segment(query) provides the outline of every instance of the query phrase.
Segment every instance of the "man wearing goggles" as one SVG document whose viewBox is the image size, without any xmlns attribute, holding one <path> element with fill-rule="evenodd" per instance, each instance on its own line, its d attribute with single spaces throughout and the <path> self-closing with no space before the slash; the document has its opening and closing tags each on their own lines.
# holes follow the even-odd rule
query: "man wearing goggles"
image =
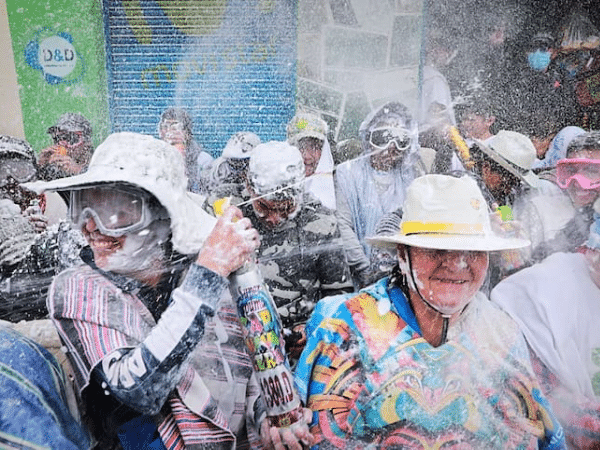
<svg viewBox="0 0 600 450">
<path fill-rule="evenodd" d="M 41 203 L 44 197 L 37 194 L 20 186 L 21 183 L 35 180 L 37 176 L 37 172 L 33 148 L 25 141 L 11 136 L 0 135 L 0 199 L 8 199 L 19 206 L 22 212 L 25 212 L 33 200 Z"/>
<path fill-rule="evenodd" d="M 338 165 L 335 172 L 336 206 L 339 223 L 348 262 L 356 285 L 362 287 L 367 285 L 384 275 L 378 271 L 379 263 L 370 260 L 370 246 L 364 238 L 375 233 L 379 221 L 397 205 L 403 202 L 405 190 L 412 180 L 427 171 L 419 153 L 417 124 L 406 106 L 397 102 L 388 102 L 370 113 L 361 124 L 359 131 L 363 153 L 357 158 Z"/>
<path fill-rule="evenodd" d="M 371 158 L 371 163 L 376 170 L 387 171 L 402 161 L 403 153 L 410 148 L 411 140 L 408 129 L 390 125 L 377 127 L 370 131 L 368 135 L 368 143 L 372 149 Z"/>
<path fill-rule="evenodd" d="M 70 193 L 70 219 L 81 229 L 89 246 L 81 255 L 86 264 L 64 271 L 55 277 L 48 297 L 50 315 L 60 332 L 75 370 L 81 405 L 95 432 L 99 448 L 147 448 L 166 449 L 169 442 L 180 442 L 187 448 L 234 448 L 236 444 L 253 448 L 260 446 L 259 430 L 264 418 L 257 386 L 249 368 L 252 364 L 247 353 L 239 351 L 242 333 L 228 288 L 227 277 L 252 257 L 259 244 L 259 235 L 237 207 L 229 207 L 217 221 L 202 209 L 203 198 L 188 192 L 183 159 L 174 147 L 153 137 L 132 133 L 116 133 L 108 137 L 95 151 L 87 171 L 78 175 L 46 182 L 29 183 L 29 187 L 38 191 L 55 190 Z M 306 417 L 293 432 L 287 430 L 281 441 L 310 440 L 308 425 L 310 411 L 306 410 Z M 276 428 L 265 427 L 264 444 L 268 449 Z"/>
<path fill-rule="evenodd" d="M 108 184 L 79 190 L 70 191 L 70 218 L 77 227 L 83 227 L 86 221 L 92 218 L 101 232 L 106 235 L 116 237 L 144 229 L 160 216 L 161 211 L 151 195 L 139 189 L 123 186 L 119 187 Z"/>
<path fill-rule="evenodd" d="M 408 130 L 402 128 L 392 127 L 380 127 L 382 128 L 377 128 L 371 131 L 369 135 L 369 143 L 375 148 L 381 150 L 387 149 L 392 142 L 398 151 L 403 151 L 409 148 L 411 142 Z"/>
</svg>

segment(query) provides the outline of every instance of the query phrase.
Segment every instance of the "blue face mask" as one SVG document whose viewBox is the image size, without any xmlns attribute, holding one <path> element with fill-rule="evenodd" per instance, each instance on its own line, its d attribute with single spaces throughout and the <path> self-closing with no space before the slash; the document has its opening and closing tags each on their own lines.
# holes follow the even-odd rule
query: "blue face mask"
<svg viewBox="0 0 600 450">
<path fill-rule="evenodd" d="M 538 71 L 542 71 L 546 69 L 550 63 L 551 59 L 551 52 L 547 51 L 540 50 L 536 50 L 535 52 L 528 53 L 528 62 L 530 67 L 534 70 Z"/>
</svg>

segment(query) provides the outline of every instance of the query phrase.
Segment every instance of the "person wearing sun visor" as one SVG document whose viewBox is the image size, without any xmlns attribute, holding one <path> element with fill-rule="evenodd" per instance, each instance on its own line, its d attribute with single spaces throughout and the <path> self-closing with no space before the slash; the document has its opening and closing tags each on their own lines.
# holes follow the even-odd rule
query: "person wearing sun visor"
<svg viewBox="0 0 600 450">
<path fill-rule="evenodd" d="M 319 115 L 306 111 L 298 111 L 286 126 L 287 140 L 290 144 L 298 148 L 303 158 L 306 178 L 304 183 L 306 191 L 312 193 L 326 207 L 332 209 L 336 208 L 334 183 L 333 176 L 334 163 L 328 138 L 328 125 Z"/>
<path fill-rule="evenodd" d="M 526 343 L 515 322 L 492 303 L 480 290 L 487 273 L 489 252 L 528 246 L 528 240 L 504 237 L 493 231 L 488 207 L 476 181 L 468 176 L 459 177 L 431 174 L 415 179 L 406 192 L 402 219 L 395 231 L 368 237 L 372 245 L 388 247 L 396 252 L 396 265 L 384 278 L 356 293 L 326 298 L 318 303 L 306 327 L 308 341 L 296 368 L 295 379 L 300 397 L 313 412 L 312 430 L 320 448 L 449 448 L 461 443 L 461 448 L 502 450 L 510 448 L 565 449 L 562 430 L 543 396 L 531 365 Z"/>
<path fill-rule="evenodd" d="M 202 209 L 204 197 L 187 191 L 188 181 L 183 157 L 174 146 L 150 136 L 124 132 L 110 135 L 96 150 L 85 173 L 48 182 L 29 183 L 27 187 L 39 192 L 47 190 L 65 191 L 70 196 L 70 219 L 82 232 L 89 245 L 81 254 L 85 265 L 66 270 L 54 278 L 47 300 L 50 317 L 56 326 L 75 370 L 75 381 L 83 414 L 98 440 L 98 448 L 143 448 L 166 449 L 170 442 L 181 442 L 185 448 L 233 448 L 237 446 L 260 447 L 259 429 L 265 416 L 248 354 L 239 351 L 244 345 L 235 307 L 229 293 L 227 277 L 253 256 L 259 245 L 259 235 L 237 207 L 232 206 L 217 220 Z"/>
<path fill-rule="evenodd" d="M 26 210 L 34 200 L 40 201 L 44 198 L 31 191 L 24 189 L 20 184 L 37 179 L 37 167 L 34 150 L 27 141 L 7 135 L 0 135 L 0 199 L 8 199 L 18 205 L 22 212 Z"/>
<path fill-rule="evenodd" d="M 362 287 L 377 279 L 380 275 L 370 259 L 370 245 L 365 241 L 365 237 L 374 233 L 381 218 L 403 203 L 406 187 L 412 180 L 427 172 L 419 154 L 417 124 L 408 110 L 403 104 L 396 102 L 388 102 L 370 113 L 361 124 L 359 131 L 363 152 L 359 157 L 341 164 L 336 168 L 335 179 L 337 213 L 347 258 L 356 285 Z"/>
</svg>

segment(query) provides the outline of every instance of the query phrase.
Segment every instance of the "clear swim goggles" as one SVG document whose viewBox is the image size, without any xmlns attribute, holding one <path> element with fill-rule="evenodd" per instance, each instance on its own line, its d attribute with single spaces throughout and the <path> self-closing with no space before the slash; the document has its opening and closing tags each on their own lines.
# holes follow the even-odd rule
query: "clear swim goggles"
<svg viewBox="0 0 600 450">
<path fill-rule="evenodd" d="M 369 143 L 374 147 L 381 150 L 385 149 L 393 142 L 398 150 L 401 151 L 407 150 L 410 146 L 411 142 L 409 131 L 403 128 L 391 127 L 380 127 L 372 130 L 369 135 Z"/>
<path fill-rule="evenodd" d="M 600 188 L 600 160 L 596 159 L 577 158 L 571 159 L 563 159 L 558 161 L 556 171 L 556 177 L 557 183 L 561 188 L 566 189 L 575 180 L 583 190 L 588 190 Z"/>
<path fill-rule="evenodd" d="M 113 185 L 106 185 L 74 190 L 70 191 L 70 199 L 69 210 L 71 221 L 78 227 L 83 227 L 86 221 L 91 217 L 102 234 L 113 237 L 119 237 L 132 232 L 144 229 L 154 220 L 158 218 L 150 204 L 151 195 L 137 189 L 118 188 Z"/>
</svg>

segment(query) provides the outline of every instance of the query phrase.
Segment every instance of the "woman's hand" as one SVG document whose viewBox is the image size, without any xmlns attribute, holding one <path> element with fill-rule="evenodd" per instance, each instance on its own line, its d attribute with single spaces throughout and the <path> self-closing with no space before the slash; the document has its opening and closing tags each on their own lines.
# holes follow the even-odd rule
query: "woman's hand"
<svg viewBox="0 0 600 450">
<path fill-rule="evenodd" d="M 243 217 L 242 212 L 236 206 L 230 206 L 218 220 L 199 253 L 196 262 L 201 265 L 225 277 L 239 268 L 254 255 L 260 244 L 259 233 L 253 228 L 249 219 Z"/>
</svg>

